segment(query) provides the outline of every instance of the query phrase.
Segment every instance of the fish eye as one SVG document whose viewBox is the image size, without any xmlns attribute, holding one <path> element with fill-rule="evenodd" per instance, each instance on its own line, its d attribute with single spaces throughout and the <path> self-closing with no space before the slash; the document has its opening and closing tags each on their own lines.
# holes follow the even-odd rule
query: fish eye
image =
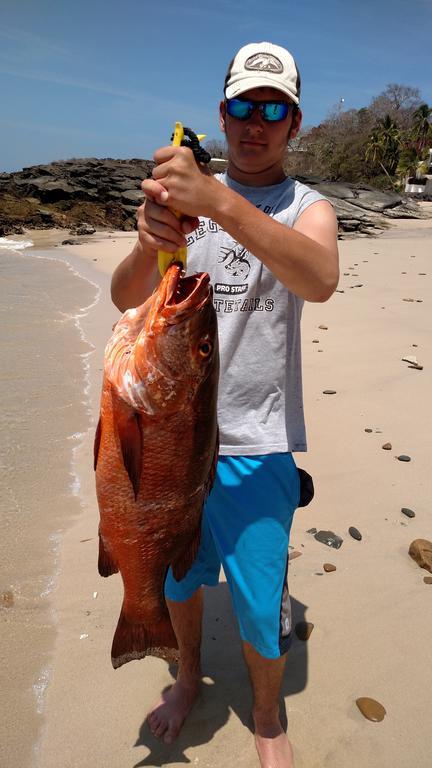
<svg viewBox="0 0 432 768">
<path fill-rule="evenodd" d="M 211 352 L 212 348 L 212 345 L 208 342 L 204 342 L 200 344 L 199 349 L 199 354 L 204 358 L 209 356 Z"/>
</svg>

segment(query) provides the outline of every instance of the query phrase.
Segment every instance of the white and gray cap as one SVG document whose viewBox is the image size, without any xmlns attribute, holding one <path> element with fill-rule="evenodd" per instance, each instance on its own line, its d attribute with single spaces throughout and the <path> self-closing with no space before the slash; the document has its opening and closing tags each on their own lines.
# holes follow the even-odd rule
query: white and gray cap
<svg viewBox="0 0 432 768">
<path fill-rule="evenodd" d="M 226 98 L 234 98 L 251 89 L 261 87 L 271 87 L 280 91 L 291 99 L 295 104 L 299 105 L 300 95 L 300 75 L 293 56 L 283 47 L 267 42 L 248 44 L 241 48 L 230 63 L 225 80 L 224 91 Z"/>
</svg>

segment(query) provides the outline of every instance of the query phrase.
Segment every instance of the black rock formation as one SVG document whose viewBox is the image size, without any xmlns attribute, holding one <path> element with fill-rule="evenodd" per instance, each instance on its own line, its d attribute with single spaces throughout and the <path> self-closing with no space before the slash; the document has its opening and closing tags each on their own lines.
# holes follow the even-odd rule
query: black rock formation
<svg viewBox="0 0 432 768">
<path fill-rule="evenodd" d="M 124 160 L 87 158 L 53 162 L 46 165 L 32 166 L 15 173 L 0 173 L 0 236 L 23 231 L 23 227 L 45 229 L 54 227 L 76 229 L 84 224 L 100 229 L 106 228 L 125 230 L 136 229 L 136 211 L 143 199 L 141 180 L 150 177 L 154 165 L 152 161 L 138 159 Z M 299 180 L 318 190 L 333 203 L 338 218 L 340 237 L 347 233 L 368 235 L 373 234 L 389 225 L 389 219 L 398 217 L 409 218 L 423 218 L 423 214 L 417 204 L 394 193 L 384 193 L 371 188 L 320 180 L 315 177 L 299 177 Z M 210 163 L 210 169 L 215 173 L 223 170 L 223 163 Z"/>
</svg>

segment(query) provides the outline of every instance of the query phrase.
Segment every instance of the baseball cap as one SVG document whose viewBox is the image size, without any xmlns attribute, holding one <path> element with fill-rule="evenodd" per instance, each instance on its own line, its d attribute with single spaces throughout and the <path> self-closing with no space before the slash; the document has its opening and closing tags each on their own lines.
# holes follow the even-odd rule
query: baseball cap
<svg viewBox="0 0 432 768">
<path fill-rule="evenodd" d="M 251 89 L 259 87 L 272 87 L 289 96 L 295 104 L 299 105 L 300 95 L 300 75 L 293 56 L 283 47 L 267 42 L 248 44 L 241 48 L 230 63 L 225 79 L 224 90 L 226 98 L 233 98 Z"/>
</svg>

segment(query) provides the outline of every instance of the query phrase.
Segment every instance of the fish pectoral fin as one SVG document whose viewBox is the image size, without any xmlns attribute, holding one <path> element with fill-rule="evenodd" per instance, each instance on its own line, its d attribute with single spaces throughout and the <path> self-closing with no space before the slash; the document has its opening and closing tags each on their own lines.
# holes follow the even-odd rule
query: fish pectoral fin
<svg viewBox="0 0 432 768">
<path fill-rule="evenodd" d="M 131 410 L 127 417 L 123 416 L 117 423 L 117 427 L 123 460 L 124 465 L 134 490 L 135 499 L 136 501 L 139 492 L 141 471 L 142 455 L 142 434 L 138 414 Z"/>
<path fill-rule="evenodd" d="M 101 442 L 102 424 L 101 418 L 100 416 L 97 426 L 95 435 L 94 446 L 94 471 L 96 471 L 99 452 L 100 442 Z"/>
<path fill-rule="evenodd" d="M 174 578 L 178 581 L 184 578 L 191 567 L 197 555 L 200 543 L 201 535 L 201 524 L 195 533 L 193 538 L 187 547 L 177 559 L 171 563 L 172 570 Z"/>
<path fill-rule="evenodd" d="M 113 640 L 111 654 L 112 664 L 115 669 L 132 660 L 143 658 L 148 655 L 152 655 L 170 662 L 178 660 L 178 645 L 168 613 L 162 616 L 159 621 L 151 622 L 147 625 L 130 619 L 125 614 L 122 608 Z"/>
<path fill-rule="evenodd" d="M 115 573 L 118 573 L 118 567 L 104 545 L 103 538 L 99 532 L 99 548 L 98 565 L 98 569 L 99 575 L 103 577 L 107 577 Z"/>
</svg>

